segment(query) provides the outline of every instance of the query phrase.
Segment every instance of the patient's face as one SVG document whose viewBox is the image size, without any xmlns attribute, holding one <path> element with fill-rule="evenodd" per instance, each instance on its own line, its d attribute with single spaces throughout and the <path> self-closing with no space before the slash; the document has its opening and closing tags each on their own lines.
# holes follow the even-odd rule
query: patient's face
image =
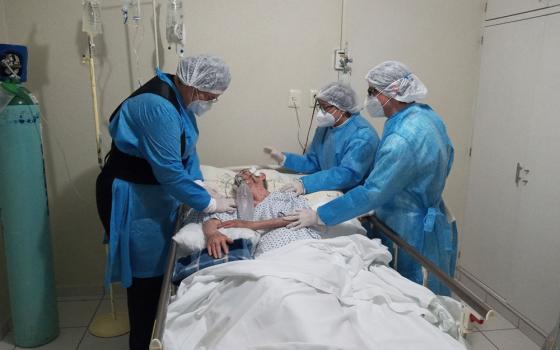
<svg viewBox="0 0 560 350">
<path fill-rule="evenodd" d="M 249 169 L 244 169 L 239 172 L 235 177 L 235 182 L 236 186 L 240 185 L 242 181 L 246 183 L 252 191 L 255 190 L 259 190 L 266 189 L 265 183 L 266 179 L 266 175 L 262 173 L 258 175 L 254 175 Z"/>
</svg>

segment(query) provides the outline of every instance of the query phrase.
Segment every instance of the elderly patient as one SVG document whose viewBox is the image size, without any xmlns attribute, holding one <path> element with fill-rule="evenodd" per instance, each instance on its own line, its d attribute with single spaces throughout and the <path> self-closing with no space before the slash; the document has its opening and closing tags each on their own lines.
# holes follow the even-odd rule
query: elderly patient
<svg viewBox="0 0 560 350">
<path fill-rule="evenodd" d="M 254 221 L 237 220 L 237 212 L 229 213 L 217 213 L 204 217 L 203 230 L 207 244 L 209 255 L 215 258 L 222 258 L 222 252 L 228 254 L 228 243 L 232 242 L 230 238 L 221 233 L 218 229 L 235 227 L 248 228 L 254 230 L 261 230 L 262 234 L 255 251 L 255 257 L 268 251 L 288 244 L 293 241 L 307 239 L 321 239 L 319 233 L 313 229 L 307 228 L 294 230 L 284 227 L 291 222 L 286 220 L 283 217 L 300 209 L 306 209 L 310 208 L 306 201 L 292 192 L 268 192 L 265 174 L 256 175 L 247 169 L 236 174 L 236 184 L 243 180 L 247 184 L 252 194 L 254 203 Z"/>
</svg>

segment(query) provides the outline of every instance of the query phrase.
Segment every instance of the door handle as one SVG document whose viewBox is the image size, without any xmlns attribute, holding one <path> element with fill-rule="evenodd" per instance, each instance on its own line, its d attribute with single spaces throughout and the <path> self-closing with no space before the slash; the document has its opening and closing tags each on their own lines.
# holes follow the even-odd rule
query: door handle
<svg viewBox="0 0 560 350">
<path fill-rule="evenodd" d="M 519 162 L 518 162 L 516 166 L 516 170 L 515 181 L 516 186 L 519 187 L 519 185 L 520 181 L 523 185 L 527 185 L 528 181 L 527 179 L 522 176 L 523 175 L 528 175 L 530 172 L 530 170 L 522 167 Z"/>
<path fill-rule="evenodd" d="M 518 161 L 516 168 L 515 183 L 518 188 L 519 186 L 519 182 L 521 181 L 521 177 L 520 175 L 523 168 Z"/>
</svg>

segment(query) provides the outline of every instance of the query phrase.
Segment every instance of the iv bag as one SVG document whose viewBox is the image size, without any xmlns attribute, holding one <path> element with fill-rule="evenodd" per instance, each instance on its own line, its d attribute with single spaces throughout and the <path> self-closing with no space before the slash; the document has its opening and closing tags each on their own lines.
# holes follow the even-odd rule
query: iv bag
<svg viewBox="0 0 560 350">
<path fill-rule="evenodd" d="M 136 24 L 141 18 L 141 7 L 140 0 L 123 0 L 123 5 L 121 10 L 123 18 L 123 22 L 126 24 L 128 21 L 128 19 L 132 19 Z"/>
<path fill-rule="evenodd" d="M 243 181 L 239 186 L 236 192 L 236 197 L 237 215 L 239 220 L 248 220 L 253 221 L 253 216 L 254 206 L 253 197 L 248 185 Z"/>
<path fill-rule="evenodd" d="M 183 4 L 182 0 L 168 0 L 167 12 L 166 31 L 166 38 L 169 44 L 183 44 L 183 30 L 184 26 L 183 21 Z"/>
<path fill-rule="evenodd" d="M 102 33 L 102 28 L 101 15 L 100 4 L 99 0 L 84 0 L 82 4 L 83 5 L 82 14 L 82 30 L 92 36 Z"/>
</svg>

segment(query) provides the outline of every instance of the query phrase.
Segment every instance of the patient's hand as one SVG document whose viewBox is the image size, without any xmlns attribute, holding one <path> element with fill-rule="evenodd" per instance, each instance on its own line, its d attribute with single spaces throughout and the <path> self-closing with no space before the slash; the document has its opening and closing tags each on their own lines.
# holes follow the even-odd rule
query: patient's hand
<svg viewBox="0 0 560 350">
<path fill-rule="evenodd" d="M 251 229 L 256 230 L 255 223 L 254 221 L 244 220 L 230 220 L 228 221 L 223 222 L 217 226 L 219 227 L 217 228 L 247 228 Z"/>
<path fill-rule="evenodd" d="M 230 238 L 219 232 L 218 227 L 220 221 L 216 219 L 211 219 L 205 222 L 204 222 L 202 226 L 204 235 L 206 239 L 208 252 L 211 257 L 216 258 L 222 258 L 222 249 L 225 254 L 229 253 L 228 243 L 234 242 Z"/>
<path fill-rule="evenodd" d="M 209 255 L 216 259 L 218 258 L 222 258 L 222 249 L 224 254 L 228 254 L 229 250 L 228 244 L 233 243 L 233 240 L 216 230 L 215 232 L 205 235 L 207 243 L 207 247 Z"/>
</svg>

